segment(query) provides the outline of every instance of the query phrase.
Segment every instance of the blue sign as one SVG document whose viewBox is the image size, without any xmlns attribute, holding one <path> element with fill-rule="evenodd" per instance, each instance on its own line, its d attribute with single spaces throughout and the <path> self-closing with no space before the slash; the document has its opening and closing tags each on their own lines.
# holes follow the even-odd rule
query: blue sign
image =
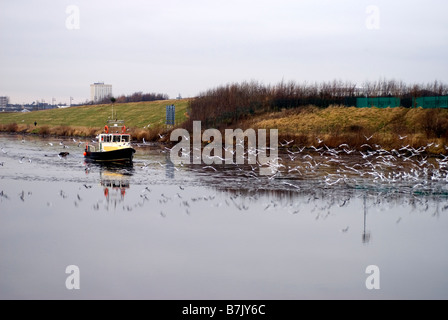
<svg viewBox="0 0 448 320">
<path fill-rule="evenodd" d="M 173 105 L 169 105 L 167 106 L 166 107 L 166 124 L 169 125 L 175 125 L 175 106 Z"/>
</svg>

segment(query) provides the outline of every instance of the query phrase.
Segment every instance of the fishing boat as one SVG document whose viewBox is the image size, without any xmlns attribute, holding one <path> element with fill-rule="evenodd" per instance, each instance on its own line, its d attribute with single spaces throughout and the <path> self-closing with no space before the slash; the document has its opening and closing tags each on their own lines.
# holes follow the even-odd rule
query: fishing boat
<svg viewBox="0 0 448 320">
<path fill-rule="evenodd" d="M 87 143 L 84 153 L 84 157 L 88 160 L 99 162 L 132 162 L 133 156 L 136 151 L 131 145 L 131 136 L 127 132 L 123 120 L 109 120 L 104 128 L 104 132 L 98 135 L 98 145 L 96 146 Z"/>
</svg>

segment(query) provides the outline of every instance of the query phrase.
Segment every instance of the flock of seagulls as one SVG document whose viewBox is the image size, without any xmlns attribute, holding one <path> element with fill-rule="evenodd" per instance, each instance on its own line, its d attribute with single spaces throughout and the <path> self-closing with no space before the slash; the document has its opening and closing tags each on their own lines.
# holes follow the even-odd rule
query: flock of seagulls
<svg viewBox="0 0 448 320">
<path fill-rule="evenodd" d="M 67 145 L 67 143 L 63 140 L 62 139 L 59 143 L 53 142 L 48 142 L 47 145 L 51 147 L 56 147 L 54 146 L 58 145 L 64 149 L 68 149 L 72 146 Z M 26 157 L 21 155 L 19 159 L 18 157 L 18 164 L 22 164 L 26 162 L 31 163 L 34 161 L 31 158 L 25 159 Z M 63 159 L 67 157 L 70 153 L 66 151 L 62 151 L 55 154 L 59 159 Z M 86 142 L 78 141 L 74 138 L 70 141 L 72 141 L 74 145 L 72 145 L 78 147 L 76 148 L 81 148 L 85 143 Z M 4 156 L 8 156 L 9 152 L 9 151 L 6 150 L 4 146 L 2 146 L 1 148 L 0 146 L 1 154 Z M 24 144 L 28 141 L 23 137 L 20 140 L 22 144 Z M 0 166 L 5 166 L 6 162 L 2 161 L 1 163 L 0 161 Z M 46 158 L 50 155 L 45 155 Z M 93 143 L 96 140 L 92 140 Z M 16 156 L 12 158 L 17 158 L 17 156 Z"/>
<path fill-rule="evenodd" d="M 404 145 L 398 149 L 387 150 L 376 144 L 367 143 L 374 136 L 366 137 L 366 143 L 362 145 L 360 149 L 351 148 L 345 143 L 333 148 L 327 147 L 322 139 L 317 138 L 318 145 L 307 147 L 293 147 L 294 140 L 280 142 L 282 151 L 277 158 L 272 159 L 266 164 L 257 163 L 248 165 L 248 161 L 251 156 L 258 156 L 262 151 L 255 148 L 250 148 L 243 154 L 246 164 L 216 165 L 190 166 L 191 171 L 210 171 L 217 172 L 223 176 L 231 172 L 242 172 L 245 177 L 251 177 L 259 181 L 282 181 L 284 185 L 297 189 L 308 186 L 310 181 L 319 182 L 325 187 L 341 186 L 352 188 L 368 185 L 394 186 L 403 192 L 421 190 L 448 190 L 445 185 L 448 181 L 448 155 L 430 156 L 426 151 L 435 144 L 430 142 L 425 146 L 415 148 L 409 145 Z M 267 167 L 271 169 L 272 175 L 264 177 L 257 174 L 261 167 Z M 220 156 L 208 156 L 207 160 L 217 160 L 222 163 L 226 160 Z M 186 155 L 191 157 L 191 163 L 195 160 L 193 151 Z M 170 149 L 165 147 L 162 152 L 168 153 Z M 399 136 L 398 139 L 403 140 L 406 136 Z M 444 147 L 448 152 L 448 146 Z M 228 150 L 224 149 L 223 153 Z"/>
<path fill-rule="evenodd" d="M 314 181 L 319 180 L 327 186 L 342 185 L 355 186 L 366 182 L 375 183 L 405 185 L 414 183 L 413 190 L 418 186 L 429 187 L 436 182 L 448 182 L 448 155 L 430 156 L 425 151 L 435 144 L 433 142 L 419 148 L 414 148 L 408 145 L 403 145 L 400 149 L 387 150 L 376 144 L 368 144 L 374 135 L 369 137 L 365 136 L 366 142 L 360 149 L 355 149 L 344 143 L 335 148 L 327 147 L 323 139 L 316 138 L 318 144 L 307 147 L 294 147 L 294 140 L 285 140 L 280 143 L 282 151 L 277 158 L 270 160 L 267 164 L 262 164 L 257 160 L 255 164 L 234 164 L 232 169 L 242 172 L 247 176 L 259 179 L 265 178 L 257 174 L 260 168 L 270 168 L 273 174 L 267 177 L 269 181 L 282 180 L 289 180 L 288 185 L 297 189 L 297 181 L 309 180 Z M 221 156 L 215 155 L 208 158 L 210 165 L 203 165 L 199 170 L 224 173 L 229 172 L 229 166 L 221 165 L 225 169 L 221 170 L 220 165 L 213 165 L 214 161 L 224 163 L 225 159 Z M 243 156 L 246 163 L 251 159 L 255 158 L 263 151 L 252 147 L 246 150 Z M 32 159 L 21 155 L 17 160 L 21 164 L 27 162 L 32 164 Z M 61 160 L 71 154 L 66 151 L 62 151 L 56 154 Z M 62 139 L 58 144 L 63 150 L 71 147 Z M 73 146 L 80 147 L 84 142 L 72 139 Z M 191 162 L 194 162 L 194 149 L 189 154 L 183 155 L 192 157 Z M 8 156 L 8 151 L 2 146 L 1 151 L 4 156 Z M 161 153 L 170 153 L 170 149 L 166 147 Z M 49 147 L 55 147 L 55 142 L 48 142 Z M 190 169 L 197 170 L 199 166 L 191 166 Z M 398 139 L 402 140 L 407 137 L 399 135 Z M 162 167 L 166 165 L 159 162 L 154 162 Z M 230 150 L 223 148 L 223 155 Z M 5 166 L 7 162 L 1 161 L 0 165 Z M 144 169 L 149 166 L 144 162 Z M 22 137 L 22 143 L 27 142 Z M 142 144 L 148 144 L 144 139 Z M 173 167 L 179 172 L 179 167 Z M 237 151 L 232 150 L 232 155 Z M 448 152 L 448 146 L 444 147 Z"/>
<path fill-rule="evenodd" d="M 281 149 L 277 158 L 273 159 L 268 163 L 219 165 L 169 165 L 176 171 L 186 170 L 191 172 L 206 173 L 206 179 L 200 180 L 205 184 L 226 191 L 234 189 L 247 190 L 257 193 L 267 192 L 292 193 L 302 195 L 312 195 L 309 199 L 319 201 L 319 209 L 323 209 L 322 200 L 342 196 L 341 200 L 336 200 L 332 205 L 343 207 L 349 203 L 350 197 L 344 198 L 348 190 L 369 190 L 373 192 L 385 192 L 384 196 L 396 194 L 405 194 L 448 195 L 448 155 L 429 156 L 426 151 L 435 144 L 433 143 L 417 148 L 407 145 L 391 150 L 387 150 L 376 144 L 369 143 L 373 136 L 365 136 L 366 142 L 360 149 L 351 148 L 349 144 L 344 143 L 335 148 L 327 147 L 323 139 L 316 138 L 317 144 L 309 147 L 296 147 L 293 140 L 285 140 L 280 142 Z M 184 193 L 187 186 L 179 186 L 179 192 L 171 196 L 163 194 L 157 200 L 160 205 L 179 199 L 179 206 L 189 212 L 196 201 L 213 201 L 209 198 L 205 199 L 200 197 L 186 199 Z M 13 150 L 2 145 L 1 154 L 5 158 L 0 163 L 0 167 L 7 167 L 8 159 L 18 159 L 19 164 L 33 163 L 33 158 L 26 156 L 11 156 Z M 55 149 L 67 149 L 80 146 L 84 143 L 73 139 L 57 142 L 47 142 L 48 146 Z M 245 211 L 250 207 L 241 196 L 223 202 L 215 203 L 216 206 L 234 205 L 238 210 Z M 149 170 L 153 165 L 163 168 L 168 168 L 168 161 L 136 161 L 141 170 Z M 150 188 L 145 188 L 141 196 L 142 203 L 148 202 L 153 198 L 155 193 L 150 194 Z M 254 148 L 245 150 L 244 157 L 246 161 L 252 156 L 258 156 L 261 151 Z M 272 175 L 260 176 L 259 169 L 263 167 L 272 168 Z M 267 203 L 264 210 L 277 207 L 278 203 Z M 61 159 L 69 155 L 66 151 L 55 153 Z M 299 212 L 299 208 L 292 206 L 289 211 L 295 214 Z M 170 149 L 166 147 L 161 152 L 169 155 Z M 324 192 L 327 196 L 316 195 L 317 190 Z M 252 194 L 247 201 L 255 200 L 257 196 Z M 221 157 L 213 156 L 209 159 L 225 160 Z M 397 139 L 404 140 L 406 136 L 398 136 Z M 131 207 L 127 206 L 125 211 L 130 211 Z M 2 200 L 6 197 L 2 190 Z M 77 205 L 82 200 L 76 198 Z M 84 185 L 85 189 L 93 187 Z M 21 143 L 27 143 L 24 138 Z M 189 156 L 193 157 L 193 150 Z M 240 199 L 238 204 L 235 199 Z M 448 152 L 448 146 L 444 147 Z"/>
</svg>

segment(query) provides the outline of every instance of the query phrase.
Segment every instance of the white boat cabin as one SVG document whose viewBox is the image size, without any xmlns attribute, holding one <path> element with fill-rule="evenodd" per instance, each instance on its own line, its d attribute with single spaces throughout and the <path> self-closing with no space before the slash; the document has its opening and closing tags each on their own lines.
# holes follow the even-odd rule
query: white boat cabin
<svg viewBox="0 0 448 320">
<path fill-rule="evenodd" d="M 117 134 L 103 133 L 98 136 L 99 144 L 99 151 L 112 151 L 131 147 L 130 135 L 128 134 Z"/>
</svg>

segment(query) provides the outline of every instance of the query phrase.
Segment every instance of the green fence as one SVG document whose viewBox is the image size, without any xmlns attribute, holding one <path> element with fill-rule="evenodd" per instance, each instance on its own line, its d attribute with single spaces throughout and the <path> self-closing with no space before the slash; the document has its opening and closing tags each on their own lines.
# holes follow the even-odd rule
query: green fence
<svg viewBox="0 0 448 320">
<path fill-rule="evenodd" d="M 448 96 L 434 96 L 430 97 L 425 97 L 415 98 L 413 99 L 412 106 L 416 108 L 420 107 L 425 108 L 448 108 Z"/>
<path fill-rule="evenodd" d="M 361 98 L 357 98 L 356 105 L 359 108 L 368 108 L 375 107 L 380 108 L 395 107 L 399 107 L 400 105 L 400 98 L 392 97 L 376 97 L 368 98 L 365 97 Z"/>
</svg>

